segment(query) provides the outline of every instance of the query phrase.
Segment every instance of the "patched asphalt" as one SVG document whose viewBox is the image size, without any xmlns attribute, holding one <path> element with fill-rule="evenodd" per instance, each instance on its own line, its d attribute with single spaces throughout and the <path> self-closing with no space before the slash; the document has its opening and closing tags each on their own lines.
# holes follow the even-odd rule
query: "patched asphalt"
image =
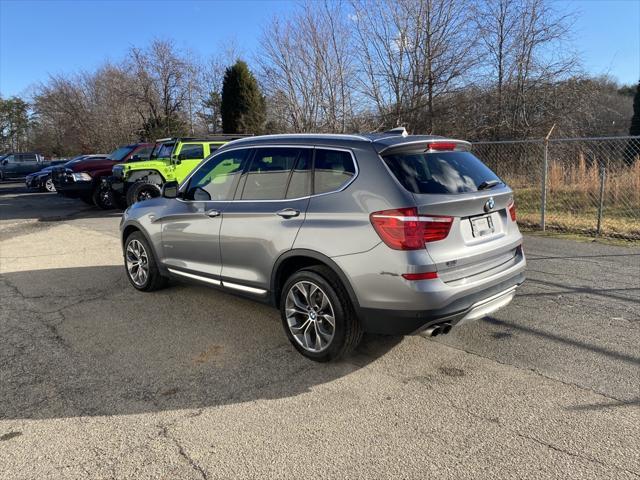
<svg viewBox="0 0 640 480">
<path fill-rule="evenodd" d="M 118 232 L 119 212 L 103 212 L 53 194 L 27 193 L 19 184 L 0 184 L 0 479 L 70 478 L 351 478 L 639 478 L 640 469 L 640 249 L 526 235 L 527 280 L 512 303 L 491 317 L 456 328 L 445 337 L 367 337 L 355 355 L 336 364 L 315 364 L 297 354 L 285 338 L 277 312 L 267 306 L 201 286 L 177 284 L 155 294 L 141 294 L 128 285 L 122 265 Z"/>
</svg>

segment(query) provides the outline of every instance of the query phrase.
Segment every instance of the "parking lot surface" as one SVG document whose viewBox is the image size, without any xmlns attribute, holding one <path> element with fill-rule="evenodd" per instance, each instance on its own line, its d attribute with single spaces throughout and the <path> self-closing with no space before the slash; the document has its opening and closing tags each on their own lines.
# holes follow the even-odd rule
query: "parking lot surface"
<svg viewBox="0 0 640 480">
<path fill-rule="evenodd" d="M 166 478 L 195 479 L 236 478 L 639 478 L 640 473 L 640 249 L 527 236 L 528 279 L 511 305 L 489 318 L 456 328 L 445 337 L 366 337 L 356 354 L 337 364 L 316 364 L 303 358 L 289 345 L 281 326 L 277 310 L 206 287 L 174 283 L 170 288 L 149 295 L 134 291 L 125 278 L 118 235 L 119 212 L 103 212 L 53 194 L 28 193 L 18 184 L 0 184 L 0 479 L 73 478 Z"/>
</svg>

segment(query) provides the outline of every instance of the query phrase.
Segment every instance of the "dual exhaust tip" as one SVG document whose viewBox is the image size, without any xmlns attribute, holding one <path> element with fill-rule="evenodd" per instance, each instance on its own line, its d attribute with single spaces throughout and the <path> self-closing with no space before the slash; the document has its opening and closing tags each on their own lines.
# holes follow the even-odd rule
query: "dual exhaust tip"
<svg viewBox="0 0 640 480">
<path fill-rule="evenodd" d="M 449 333 L 452 327 L 451 323 L 441 323 L 443 324 L 438 324 L 431 327 L 425 330 L 425 335 L 433 337 L 440 335 L 445 335 Z"/>
</svg>

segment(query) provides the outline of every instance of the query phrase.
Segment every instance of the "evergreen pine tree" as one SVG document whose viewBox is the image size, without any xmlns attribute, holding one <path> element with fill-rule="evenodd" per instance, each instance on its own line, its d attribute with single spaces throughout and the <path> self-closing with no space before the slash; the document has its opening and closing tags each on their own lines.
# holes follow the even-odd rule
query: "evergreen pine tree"
<svg viewBox="0 0 640 480">
<path fill-rule="evenodd" d="M 634 97 L 633 106 L 633 114 L 629 131 L 629 135 L 634 136 L 640 136 L 640 82 L 639 80 Z"/>
<path fill-rule="evenodd" d="M 265 99 L 262 94 L 255 78 L 244 61 L 238 60 L 235 64 L 227 69 L 224 77 L 222 91 L 221 110 L 222 124 L 224 133 L 255 134 L 261 133 L 266 119 L 266 110 Z"/>
<path fill-rule="evenodd" d="M 633 114 L 629 131 L 629 135 L 634 136 L 640 136 L 640 81 L 639 81 L 635 92 L 633 104 Z M 628 143 L 624 153 L 624 162 L 631 166 L 640 156 L 640 139 L 631 139 Z"/>
</svg>

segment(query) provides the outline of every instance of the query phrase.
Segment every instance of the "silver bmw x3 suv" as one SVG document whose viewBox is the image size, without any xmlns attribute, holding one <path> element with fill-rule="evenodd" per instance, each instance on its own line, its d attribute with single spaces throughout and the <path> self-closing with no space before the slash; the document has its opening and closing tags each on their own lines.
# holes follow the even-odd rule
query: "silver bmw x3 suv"
<svg viewBox="0 0 640 480">
<path fill-rule="evenodd" d="M 393 131 L 385 135 L 277 135 L 246 138 L 229 143 L 199 165 L 182 184 L 166 183 L 161 197 L 134 204 L 124 213 L 121 228 L 125 266 L 130 283 L 138 290 L 151 291 L 165 286 L 169 277 L 200 282 L 269 303 L 280 310 L 284 329 L 295 349 L 317 362 L 338 358 L 356 347 L 364 332 L 399 335 L 423 332 L 430 335 L 445 334 L 458 323 L 483 317 L 508 304 L 524 279 L 525 260 L 512 191 L 501 179 L 472 154 L 468 142 L 433 136 L 409 136 Z"/>
</svg>

